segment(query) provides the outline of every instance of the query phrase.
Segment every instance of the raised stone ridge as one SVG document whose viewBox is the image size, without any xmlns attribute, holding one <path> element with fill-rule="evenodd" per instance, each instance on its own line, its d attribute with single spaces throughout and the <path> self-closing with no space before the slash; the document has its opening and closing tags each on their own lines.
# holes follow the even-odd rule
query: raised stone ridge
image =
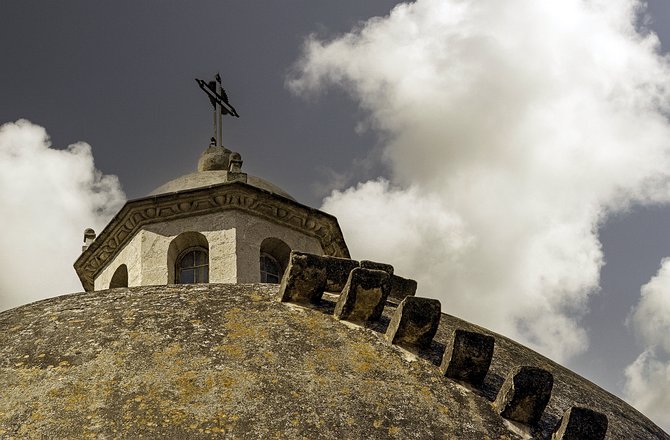
<svg viewBox="0 0 670 440">
<path fill-rule="evenodd" d="M 662 430 L 630 406 L 585 379 L 509 339 L 444 313 L 430 347 L 411 353 L 387 342 L 384 333 L 397 307 L 388 301 L 380 320 L 360 326 L 337 321 L 332 315 L 338 296 L 326 292 L 319 303 L 305 307 L 278 302 L 278 285 L 259 284 L 245 285 L 205 284 L 125 288 L 75 294 L 45 300 L 0 313 L 0 438 L 40 438 L 47 433 L 54 438 L 210 438 L 215 435 L 225 438 L 388 438 L 421 439 L 443 438 L 480 439 L 548 438 L 569 407 L 585 407 L 608 416 L 607 439 L 670 439 Z M 492 404 L 504 380 L 517 365 L 529 365 L 549 371 L 555 379 L 551 397 L 537 426 L 524 433 L 501 417 Z M 490 368 L 481 388 L 472 388 L 443 376 L 438 369 L 446 344 L 456 328 L 494 336 L 496 345 Z"/>
</svg>

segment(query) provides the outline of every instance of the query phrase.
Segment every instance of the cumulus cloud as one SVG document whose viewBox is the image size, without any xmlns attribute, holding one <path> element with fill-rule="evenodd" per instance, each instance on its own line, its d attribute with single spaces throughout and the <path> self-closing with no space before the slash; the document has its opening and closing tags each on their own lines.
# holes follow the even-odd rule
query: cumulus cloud
<svg viewBox="0 0 670 440">
<path fill-rule="evenodd" d="M 80 255 L 84 228 L 91 227 L 99 231 L 124 202 L 125 198 L 116 176 L 104 175 L 95 168 L 91 148 L 88 144 L 80 142 L 63 149 L 52 148 L 46 129 L 24 120 L 0 125 L 0 204 L 2 211 L 0 240 L 0 310 L 12 307 L 49 296 L 83 290 L 71 264 Z"/>
<path fill-rule="evenodd" d="M 347 91 L 369 115 L 368 123 L 385 142 L 383 158 L 391 170 L 390 175 L 335 192 L 324 200 L 323 208 L 337 216 L 354 255 L 394 263 L 398 272 L 418 279 L 420 294 L 442 299 L 444 310 L 519 339 L 559 361 L 585 350 L 589 341 L 580 320 L 586 311 L 589 295 L 597 291 L 603 258 L 597 231 L 606 216 L 636 204 L 668 201 L 670 162 L 670 125 L 667 120 L 670 72 L 668 60 L 660 55 L 657 36 L 640 28 L 643 3 L 633 0 L 512 0 L 508 1 L 422 0 L 396 6 L 387 17 L 369 19 L 347 34 L 325 42 L 313 36 L 306 41 L 304 53 L 288 83 L 296 93 L 314 94 L 333 84 Z"/>
<path fill-rule="evenodd" d="M 670 406 L 670 259 L 666 258 L 662 262 L 661 267 L 656 275 L 646 284 L 641 289 L 641 298 L 628 320 L 628 324 L 632 327 L 636 335 L 646 348 L 634 362 L 625 369 L 626 381 L 624 391 L 627 398 L 632 404 L 663 426 L 665 430 L 670 430 L 670 414 L 668 410 Z"/>
</svg>

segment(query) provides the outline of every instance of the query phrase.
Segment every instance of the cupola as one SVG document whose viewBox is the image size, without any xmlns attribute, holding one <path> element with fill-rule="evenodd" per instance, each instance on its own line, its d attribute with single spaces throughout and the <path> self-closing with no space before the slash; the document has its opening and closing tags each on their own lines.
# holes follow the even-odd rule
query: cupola
<svg viewBox="0 0 670 440">
<path fill-rule="evenodd" d="M 322 255 L 349 257 L 349 253 L 336 217 L 299 203 L 279 187 L 265 180 L 242 172 L 242 156 L 220 145 L 213 139 L 199 158 L 197 170 L 161 185 L 148 196 L 127 202 L 97 236 L 87 230 L 82 253 L 73 265 L 86 291 L 120 287 L 188 283 L 229 283 L 278 282 L 287 266 L 289 253 L 293 250 Z M 225 94 L 218 85 L 213 86 L 220 103 L 215 98 L 215 121 L 217 110 L 220 124 Z"/>
</svg>

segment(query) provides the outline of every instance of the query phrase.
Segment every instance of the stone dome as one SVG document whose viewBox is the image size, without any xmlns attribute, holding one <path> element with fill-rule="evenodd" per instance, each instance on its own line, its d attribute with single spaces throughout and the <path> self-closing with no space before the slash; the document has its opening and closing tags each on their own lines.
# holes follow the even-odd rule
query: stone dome
<svg viewBox="0 0 670 440">
<path fill-rule="evenodd" d="M 197 172 L 184 175 L 170 181 L 160 186 L 148 195 L 156 195 L 211 186 L 239 180 L 240 175 L 244 176 L 243 181 L 252 186 L 295 201 L 293 197 L 281 188 L 259 177 L 249 175 L 241 172 L 242 160 L 241 155 L 226 148 L 212 144 L 200 155 Z"/>
<path fill-rule="evenodd" d="M 210 171 L 200 171 L 184 175 L 170 181 L 153 190 L 149 195 L 156 195 L 222 184 L 231 180 L 228 171 L 218 170 L 212 170 Z M 262 178 L 250 175 L 247 175 L 247 184 L 270 192 L 295 201 L 291 195 L 276 185 Z"/>
<path fill-rule="evenodd" d="M 668 435 L 630 406 L 583 378 L 515 342 L 444 313 L 430 348 L 413 354 L 387 342 L 382 335 L 398 305 L 387 302 L 380 320 L 362 327 L 333 318 L 336 296 L 326 293 L 319 304 L 305 307 L 277 301 L 279 286 L 267 284 L 202 284 L 136 287 L 75 294 L 48 299 L 0 313 L 0 438 L 153 438 L 188 439 L 211 438 L 429 439 L 438 438 L 479 439 L 547 438 L 567 407 L 581 404 L 608 415 L 607 439 L 670 439 Z M 504 378 L 518 364 L 534 365 L 554 374 L 554 390 L 538 425 L 529 432 L 498 415 L 492 402 Z M 437 365 L 455 327 L 495 336 L 496 346 L 487 378 L 479 389 L 442 376 Z"/>
</svg>

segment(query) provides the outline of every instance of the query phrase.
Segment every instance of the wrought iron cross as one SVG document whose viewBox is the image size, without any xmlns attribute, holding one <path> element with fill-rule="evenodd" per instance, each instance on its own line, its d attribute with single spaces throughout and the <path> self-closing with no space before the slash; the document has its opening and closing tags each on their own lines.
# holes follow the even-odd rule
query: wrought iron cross
<svg viewBox="0 0 670 440">
<path fill-rule="evenodd" d="M 200 88 L 206 93 L 214 109 L 213 114 L 213 119 L 214 133 L 213 140 L 216 140 L 216 146 L 222 146 L 222 115 L 227 114 L 238 118 L 239 116 L 234 107 L 229 103 L 227 95 L 222 86 L 220 74 L 217 73 L 214 81 L 205 82 L 204 80 L 199 79 L 195 79 Z"/>
</svg>

